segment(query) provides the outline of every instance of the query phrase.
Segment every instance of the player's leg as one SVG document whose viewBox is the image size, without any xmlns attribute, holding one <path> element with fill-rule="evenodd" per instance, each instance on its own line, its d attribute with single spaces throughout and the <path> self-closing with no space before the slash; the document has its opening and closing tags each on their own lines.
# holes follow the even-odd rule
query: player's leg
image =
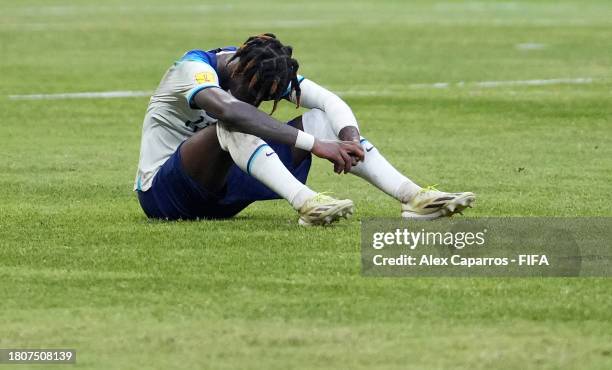
<svg viewBox="0 0 612 370">
<path fill-rule="evenodd" d="M 230 169 L 227 178 L 225 186 L 225 195 L 222 202 L 231 204 L 236 203 L 251 203 L 258 200 L 267 200 L 280 199 L 277 193 L 273 191 L 234 164 Z M 298 179 L 302 184 L 306 184 L 312 161 L 312 156 L 310 152 L 297 149 L 292 146 L 279 143 L 272 141 L 265 141 L 270 147 L 270 151 L 276 152 L 274 156 L 280 160 L 296 179 Z M 301 129 L 301 121 L 298 116 L 298 119 L 288 122 L 288 125 Z"/>
<path fill-rule="evenodd" d="M 206 129 L 197 133 L 182 145 L 181 150 L 185 171 L 203 186 L 217 192 L 227 184 L 227 177 L 233 162 L 251 177 L 256 179 L 281 197 L 287 200 L 300 214 L 300 223 L 305 224 L 328 224 L 352 212 L 352 202 L 347 200 L 336 200 L 332 198 L 318 195 L 295 177 L 285 166 L 267 143 L 255 136 L 228 130 L 226 126 L 221 122 L 216 125 L 216 131 Z M 255 194 L 251 201 L 270 198 Z M 210 158 L 221 161 L 221 164 L 210 164 Z M 239 179 L 248 186 L 250 177 Z M 232 187 L 238 191 L 249 190 L 242 187 Z"/>
<path fill-rule="evenodd" d="M 384 192 L 402 202 L 414 197 L 422 188 L 403 175 L 384 158 L 380 153 L 377 148 L 362 137 L 361 144 L 364 148 L 365 154 L 364 161 L 358 164 L 351 169 L 351 173 L 360 177 L 371 183 Z M 338 140 L 337 136 L 323 111 L 316 109 L 311 109 L 302 116 L 302 124 L 305 131 L 315 137 L 330 140 Z"/>
<path fill-rule="evenodd" d="M 375 146 L 366 139 L 361 137 L 361 143 L 365 152 L 364 161 L 353 167 L 351 173 L 364 179 L 402 203 L 402 216 L 409 218 L 423 218 L 430 219 L 445 216 L 449 216 L 468 207 L 475 199 L 473 193 L 447 193 L 438 191 L 434 189 L 423 189 L 401 173 L 385 159 Z M 311 109 L 302 116 L 302 123 L 304 131 L 318 138 L 333 140 L 338 139 L 324 112 L 317 109 Z"/>
<path fill-rule="evenodd" d="M 294 147 L 291 148 L 292 165 L 295 167 L 302 163 L 305 159 L 311 158 L 311 153 L 307 151 Z M 298 116 L 292 120 L 287 123 L 287 124 L 292 126 L 299 130 L 304 131 L 302 120 L 302 116 Z"/>
<path fill-rule="evenodd" d="M 211 125 L 197 132 L 183 143 L 180 148 L 183 168 L 187 174 L 205 188 L 214 193 L 219 193 L 224 186 L 229 169 L 233 163 L 231 156 L 227 151 L 222 150 L 217 137 L 215 125 Z"/>
<path fill-rule="evenodd" d="M 208 218 L 212 219 L 232 217 L 249 204 L 235 204 L 219 206 L 219 202 L 222 197 L 228 171 L 233 163 L 229 154 L 220 148 L 216 134 L 216 128 L 212 125 L 199 131 L 181 144 L 170 158 L 168 158 L 155 175 L 152 185 L 147 191 L 138 191 L 140 204 L 148 217 L 170 220 Z"/>
</svg>

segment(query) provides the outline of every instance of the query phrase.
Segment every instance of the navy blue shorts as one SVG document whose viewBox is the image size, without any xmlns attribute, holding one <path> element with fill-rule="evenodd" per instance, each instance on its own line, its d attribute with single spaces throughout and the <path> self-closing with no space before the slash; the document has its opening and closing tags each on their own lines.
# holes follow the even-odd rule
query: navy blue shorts
<svg viewBox="0 0 612 370">
<path fill-rule="evenodd" d="M 138 196 L 142 209 L 149 218 L 155 218 L 173 220 L 182 219 L 186 220 L 202 218 L 209 219 L 217 219 L 230 218 L 238 213 L 255 201 L 263 200 L 280 199 L 278 195 L 256 179 L 243 171 L 234 164 L 230 168 L 226 185 L 220 193 L 213 193 L 207 190 L 188 175 L 183 170 L 179 145 L 175 152 L 162 166 L 154 178 L 151 188 L 144 192 L 138 190 Z M 295 169 L 292 164 L 291 146 L 269 142 L 270 147 L 275 151 L 281 161 L 300 182 L 306 183 L 311 164 L 311 158 L 310 154 Z"/>
</svg>

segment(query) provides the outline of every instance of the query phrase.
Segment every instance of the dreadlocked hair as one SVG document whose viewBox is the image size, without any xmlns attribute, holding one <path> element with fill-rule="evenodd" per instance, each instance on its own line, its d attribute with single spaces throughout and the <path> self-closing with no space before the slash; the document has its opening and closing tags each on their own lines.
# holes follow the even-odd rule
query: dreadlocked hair
<svg viewBox="0 0 612 370">
<path fill-rule="evenodd" d="M 245 81 L 249 82 L 248 86 L 256 96 L 255 105 L 259 105 L 264 100 L 273 100 L 274 104 L 270 114 L 273 114 L 276 109 L 278 101 L 285 96 L 286 91 L 290 87 L 289 96 L 295 91 L 297 104 L 296 109 L 300 104 L 301 92 L 297 76 L 297 71 L 299 67 L 298 61 L 292 58 L 292 47 L 284 45 L 271 33 L 266 33 L 255 36 L 251 36 L 240 47 L 228 62 L 238 59 L 238 64 L 232 73 L 232 78 L 236 75 L 243 75 Z"/>
</svg>

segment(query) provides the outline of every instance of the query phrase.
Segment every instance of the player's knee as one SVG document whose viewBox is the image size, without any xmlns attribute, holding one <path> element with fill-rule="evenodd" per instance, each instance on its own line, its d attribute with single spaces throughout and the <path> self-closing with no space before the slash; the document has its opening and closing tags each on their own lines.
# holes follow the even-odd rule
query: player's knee
<svg viewBox="0 0 612 370">
<path fill-rule="evenodd" d="M 302 115 L 302 120 L 303 130 L 319 139 L 334 140 L 338 138 L 336 136 L 325 112 L 319 109 L 314 108 L 306 112 Z"/>
<path fill-rule="evenodd" d="M 217 134 L 220 145 L 223 150 L 231 152 L 237 150 L 245 150 L 247 151 L 252 150 L 265 143 L 265 141 L 260 138 L 253 135 L 235 131 L 230 131 L 223 123 L 217 123 Z"/>
<path fill-rule="evenodd" d="M 315 108 L 313 108 L 304 113 L 302 117 L 302 121 L 305 122 L 316 124 L 317 123 L 322 124 L 326 124 L 328 120 L 328 119 L 325 112 L 319 109 Z"/>
</svg>

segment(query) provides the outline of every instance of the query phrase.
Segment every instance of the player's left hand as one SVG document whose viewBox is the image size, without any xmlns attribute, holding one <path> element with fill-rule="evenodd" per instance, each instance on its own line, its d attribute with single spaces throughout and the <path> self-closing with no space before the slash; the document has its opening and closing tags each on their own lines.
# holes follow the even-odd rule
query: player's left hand
<svg viewBox="0 0 612 370">
<path fill-rule="evenodd" d="M 357 143 L 350 141 L 338 141 L 322 140 L 316 139 L 311 153 L 321 158 L 327 159 L 334 164 L 334 172 L 339 173 L 348 173 L 353 165 L 355 165 L 359 160 L 363 160 L 364 154 L 363 148 Z"/>
<path fill-rule="evenodd" d="M 364 160 L 365 153 L 358 139 L 355 141 L 340 141 L 341 146 L 345 149 L 350 159 L 351 167 L 356 166 L 359 162 Z M 344 172 L 348 174 L 348 170 Z"/>
<path fill-rule="evenodd" d="M 360 134 L 358 128 L 354 126 L 347 126 L 340 130 L 338 135 L 339 139 L 343 141 L 354 142 L 360 145 Z M 361 160 L 363 160 L 363 156 L 359 157 L 349 154 L 352 161 L 352 166 L 355 166 Z"/>
</svg>

